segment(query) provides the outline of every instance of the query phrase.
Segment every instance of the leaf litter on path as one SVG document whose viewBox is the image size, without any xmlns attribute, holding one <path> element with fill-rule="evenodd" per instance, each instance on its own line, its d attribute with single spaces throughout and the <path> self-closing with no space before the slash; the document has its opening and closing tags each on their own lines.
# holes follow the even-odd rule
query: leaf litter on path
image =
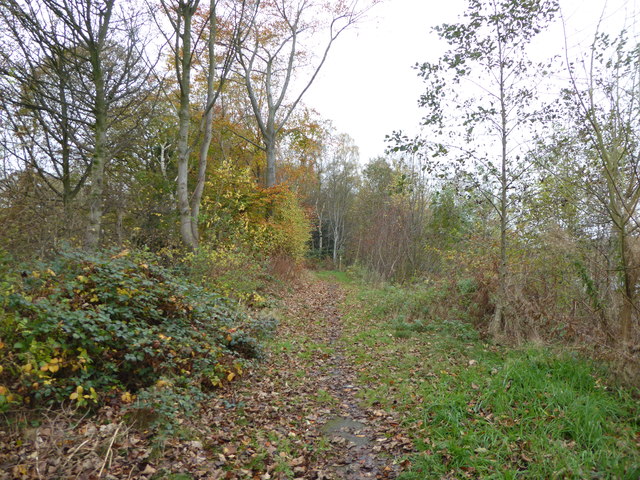
<svg viewBox="0 0 640 480">
<path fill-rule="evenodd" d="M 346 295 L 338 285 L 309 278 L 282 295 L 283 317 L 272 352 L 267 361 L 229 393 L 237 407 L 225 410 L 219 406 L 209 410 L 213 420 L 230 433 L 219 439 L 219 446 L 231 444 L 239 438 L 247 438 L 246 446 L 240 446 L 235 458 L 225 458 L 227 468 L 234 473 L 252 466 L 251 475 L 227 478 L 330 479 L 391 479 L 397 476 L 402 458 L 411 451 L 411 443 L 399 428 L 393 413 L 361 407 L 357 395 L 356 371 L 348 360 L 342 336 L 342 316 L 339 309 Z"/>
</svg>

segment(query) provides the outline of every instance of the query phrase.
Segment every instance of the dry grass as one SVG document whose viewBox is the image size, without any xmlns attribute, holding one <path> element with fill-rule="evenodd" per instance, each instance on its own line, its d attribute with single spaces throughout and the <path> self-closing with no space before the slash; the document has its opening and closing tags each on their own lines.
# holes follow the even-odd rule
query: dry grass
<svg viewBox="0 0 640 480">
<path fill-rule="evenodd" d="M 42 412 L 33 427 L 26 413 L 15 412 L 9 417 L 5 417 L 0 435 L 3 439 L 0 452 L 0 479 L 36 479 L 63 478 L 68 479 L 107 478 L 114 458 L 114 444 L 125 444 L 131 429 L 121 422 L 99 425 L 85 416 L 79 416 L 77 411 L 65 408 Z"/>
</svg>

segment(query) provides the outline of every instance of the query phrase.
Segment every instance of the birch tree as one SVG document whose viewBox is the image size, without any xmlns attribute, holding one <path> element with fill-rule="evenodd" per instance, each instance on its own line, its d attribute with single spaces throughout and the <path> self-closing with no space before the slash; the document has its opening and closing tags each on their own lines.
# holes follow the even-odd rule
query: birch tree
<svg viewBox="0 0 640 480">
<path fill-rule="evenodd" d="M 198 216 L 206 178 L 207 163 L 212 136 L 213 108 L 223 90 L 234 56 L 234 49 L 242 43 L 240 26 L 244 23 L 252 23 L 252 13 L 254 9 L 248 8 L 246 1 L 230 1 L 223 4 L 222 0 L 210 0 L 205 14 L 205 20 L 198 25 L 194 24 L 195 16 L 201 6 L 201 0 L 159 0 L 165 17 L 169 19 L 171 30 L 163 33 L 170 48 L 178 89 L 178 109 L 177 162 L 178 170 L 176 191 L 182 241 L 189 249 L 197 249 L 199 241 Z M 192 73 L 197 52 L 197 44 L 202 41 L 206 42 L 205 76 L 206 80 L 206 91 L 200 123 L 199 135 L 194 139 L 191 134 Z M 199 141 L 196 185 L 191 193 L 188 184 L 191 153 Z M 216 46 L 221 45 L 219 24 L 222 4 L 224 11 L 224 19 L 230 29 L 226 40 L 218 52 Z"/>
<path fill-rule="evenodd" d="M 322 205 L 321 210 L 326 212 L 326 222 L 332 244 L 332 257 L 334 264 L 338 264 L 339 257 L 346 243 L 348 231 L 348 217 L 354 202 L 359 180 L 358 171 L 358 164 L 359 154 L 358 149 L 355 145 L 352 138 L 345 134 L 340 134 L 336 140 L 336 144 L 330 160 L 326 165 L 321 182 Z"/>
</svg>

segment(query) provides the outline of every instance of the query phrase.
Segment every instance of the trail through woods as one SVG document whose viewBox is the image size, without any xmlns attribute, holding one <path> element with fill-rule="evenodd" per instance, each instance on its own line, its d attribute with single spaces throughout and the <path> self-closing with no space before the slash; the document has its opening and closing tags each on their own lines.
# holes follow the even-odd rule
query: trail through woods
<svg viewBox="0 0 640 480">
<path fill-rule="evenodd" d="M 268 451 L 267 461 L 273 464 L 261 478 L 346 479 L 395 479 L 400 467 L 398 463 L 410 448 L 410 441 L 403 436 L 394 417 L 382 410 L 361 408 L 357 395 L 356 372 L 345 351 L 346 339 L 342 338 L 342 321 L 341 307 L 345 296 L 340 286 L 314 279 L 302 282 L 283 296 L 284 315 L 277 336 L 281 351 L 276 347 L 266 363 L 232 392 L 234 405 L 243 404 L 242 412 L 233 409 L 232 415 L 217 418 L 230 431 L 219 439 L 221 445 L 245 441 L 249 438 L 259 439 Z M 235 464 L 240 473 L 250 460 L 252 453 L 246 450 L 241 454 L 233 444 L 231 457 L 226 460 Z M 241 426 L 240 415 L 248 421 L 247 426 Z M 287 454 L 285 444 L 294 455 Z"/>
</svg>

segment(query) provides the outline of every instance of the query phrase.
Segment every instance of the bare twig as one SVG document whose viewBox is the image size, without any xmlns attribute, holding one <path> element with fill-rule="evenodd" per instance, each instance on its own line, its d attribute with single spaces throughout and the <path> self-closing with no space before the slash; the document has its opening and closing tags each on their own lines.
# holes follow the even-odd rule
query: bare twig
<svg viewBox="0 0 640 480">
<path fill-rule="evenodd" d="M 112 454 L 112 447 L 119 432 L 122 425 L 122 423 L 119 423 L 111 439 L 109 446 L 105 455 L 104 461 L 100 470 L 98 474 L 98 478 L 101 478 L 106 465 L 109 459 Z"/>
</svg>

